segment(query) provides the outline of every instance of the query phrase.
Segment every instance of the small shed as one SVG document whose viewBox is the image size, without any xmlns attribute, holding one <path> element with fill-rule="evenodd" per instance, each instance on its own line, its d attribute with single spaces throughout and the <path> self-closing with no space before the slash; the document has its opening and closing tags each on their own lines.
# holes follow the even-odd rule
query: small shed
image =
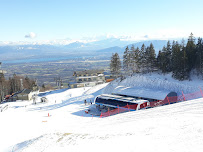
<svg viewBox="0 0 203 152">
<path fill-rule="evenodd" d="M 17 100 L 32 100 L 32 94 L 33 96 L 32 90 L 28 89 L 24 89 L 19 93 L 17 95 Z"/>
</svg>

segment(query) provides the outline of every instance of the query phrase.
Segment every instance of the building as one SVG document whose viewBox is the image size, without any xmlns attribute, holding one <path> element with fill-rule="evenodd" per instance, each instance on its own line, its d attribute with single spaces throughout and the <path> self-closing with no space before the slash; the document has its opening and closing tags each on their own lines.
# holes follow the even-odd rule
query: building
<svg viewBox="0 0 203 152">
<path fill-rule="evenodd" d="M 22 91 L 16 94 L 17 98 L 17 100 L 32 100 L 33 95 L 37 92 L 33 92 L 32 90 L 28 89 L 23 89 Z"/>
<path fill-rule="evenodd" d="M 113 94 L 105 94 L 101 95 L 96 98 L 95 99 L 95 104 L 102 105 L 110 107 L 116 107 L 114 106 L 125 107 L 127 103 L 128 105 L 137 104 L 141 102 L 139 101 L 149 101 L 151 107 L 152 107 L 156 106 L 154 105 L 155 103 L 161 105 L 169 104 L 177 102 L 178 98 L 177 97 L 177 93 L 172 91 L 166 90 L 161 90 L 148 88 L 134 87 L 130 87 L 118 86 L 120 87 L 116 87 L 112 93 Z"/>
<path fill-rule="evenodd" d="M 129 97 L 120 95 L 106 94 L 102 94 L 98 96 L 95 99 L 94 103 L 100 107 L 104 108 L 108 107 L 107 108 L 111 107 L 112 108 L 117 108 L 119 107 L 124 108 L 128 108 L 136 110 L 142 109 L 148 107 L 150 105 L 148 100 L 139 99 L 134 97 Z"/>
<path fill-rule="evenodd" d="M 74 77 L 75 75 L 75 79 L 76 83 L 70 85 L 71 88 L 86 87 L 91 87 L 96 85 L 105 83 L 105 75 L 103 73 L 105 72 L 102 70 L 86 70 L 84 71 L 75 71 L 73 75 Z"/>
<path fill-rule="evenodd" d="M 159 89 L 161 90 L 159 90 L 147 88 L 133 87 L 125 87 L 121 86 L 121 87 L 116 88 L 113 93 L 113 94 L 117 95 L 121 95 L 123 96 L 139 98 L 147 100 L 151 102 L 154 101 L 161 101 L 166 100 L 166 97 L 173 97 L 177 96 L 177 93 L 172 91 L 164 90 Z"/>
</svg>

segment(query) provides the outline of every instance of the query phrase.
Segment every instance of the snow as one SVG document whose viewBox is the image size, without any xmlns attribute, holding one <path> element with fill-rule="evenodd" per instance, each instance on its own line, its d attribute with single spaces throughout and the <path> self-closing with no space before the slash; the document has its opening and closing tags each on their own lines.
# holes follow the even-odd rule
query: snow
<svg viewBox="0 0 203 152">
<path fill-rule="evenodd" d="M 48 103 L 40 103 L 40 98 L 37 99 L 37 104 L 35 104 L 31 101 L 20 101 L 9 103 L 9 108 L 6 110 L 0 113 L 0 119 L 1 123 L 0 132 L 0 151 L 6 152 L 9 151 L 17 151 L 26 152 L 35 151 L 39 152 L 66 151 L 77 152 L 86 151 L 90 152 L 119 151 L 127 151 L 131 152 L 135 151 L 166 152 L 195 152 L 202 151 L 203 147 L 202 143 L 203 139 L 203 100 L 202 98 L 154 108 L 117 114 L 109 117 L 101 118 L 87 114 L 84 112 L 91 104 L 84 105 L 85 98 L 89 104 L 96 96 L 108 91 L 112 92 L 111 88 L 116 87 L 116 83 L 115 81 L 109 84 L 104 84 L 93 87 L 85 88 L 80 88 L 48 92 L 42 96 L 48 99 Z M 189 90 L 196 87 L 191 82 L 188 84 L 183 84 L 186 82 L 181 82 L 184 87 L 184 91 Z M 135 85 L 128 83 L 137 80 L 125 80 L 126 85 L 135 87 Z M 138 84 L 142 87 L 146 85 L 147 87 L 147 81 L 146 84 Z M 159 81 L 163 81 L 160 77 Z"/>
<path fill-rule="evenodd" d="M 128 77 L 122 81 L 119 80 L 111 82 L 110 85 L 109 85 L 105 88 L 104 93 L 116 93 L 121 94 L 124 92 L 128 95 L 135 95 L 137 92 L 137 95 L 144 94 L 143 91 L 145 91 L 145 95 L 149 96 L 153 96 L 154 94 L 158 97 L 162 98 L 167 95 L 167 93 L 171 92 L 175 92 L 179 95 L 183 94 L 181 93 L 183 92 L 187 94 L 188 93 L 192 93 L 198 91 L 200 91 L 200 88 L 203 88 L 203 81 L 198 79 L 197 79 L 190 81 L 181 81 L 175 80 L 171 78 L 171 74 L 161 75 L 162 74 L 152 73 L 150 74 L 141 75 L 137 74 L 131 77 Z"/>
</svg>

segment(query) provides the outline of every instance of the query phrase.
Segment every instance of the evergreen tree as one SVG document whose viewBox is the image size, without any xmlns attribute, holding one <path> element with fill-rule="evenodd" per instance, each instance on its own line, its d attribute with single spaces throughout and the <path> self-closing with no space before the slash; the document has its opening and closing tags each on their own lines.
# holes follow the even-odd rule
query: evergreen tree
<svg viewBox="0 0 203 152">
<path fill-rule="evenodd" d="M 171 62 L 172 56 L 172 50 L 170 41 L 168 41 L 167 44 L 166 49 L 164 54 L 165 58 L 165 63 L 166 67 L 164 68 L 166 68 L 166 72 L 171 72 L 172 68 Z"/>
<path fill-rule="evenodd" d="M 139 62 L 140 57 L 141 53 L 140 55 L 140 49 L 137 47 L 135 51 L 135 59 L 134 59 L 136 66 L 136 72 L 138 72 L 139 74 L 141 66 Z"/>
<path fill-rule="evenodd" d="M 181 63 L 181 79 L 184 80 L 188 79 L 190 74 L 189 66 L 188 61 L 188 57 L 186 52 L 186 48 L 184 44 L 184 40 L 182 40 L 181 51 L 181 59 L 180 57 Z"/>
<path fill-rule="evenodd" d="M 150 72 L 154 71 L 154 70 L 156 63 L 156 56 L 154 47 L 152 43 L 151 43 L 149 47 L 149 60 L 148 58 Z"/>
<path fill-rule="evenodd" d="M 153 44 L 151 43 L 149 47 L 146 48 L 145 55 L 144 54 L 145 62 L 145 72 L 148 72 L 146 73 L 151 72 L 154 70 L 156 63 L 156 56 Z"/>
<path fill-rule="evenodd" d="M 162 50 L 162 52 L 161 50 L 158 56 L 159 58 L 159 67 L 162 72 L 165 73 L 167 72 L 167 67 L 166 69 L 168 62 L 167 64 L 166 50 L 167 52 L 165 45 Z"/>
<path fill-rule="evenodd" d="M 178 42 L 173 41 L 172 48 L 172 76 L 176 79 L 180 79 L 179 72 L 180 74 L 180 66 L 179 68 L 181 55 L 180 52 L 180 47 L 178 43 Z"/>
<path fill-rule="evenodd" d="M 195 59 L 196 55 L 195 57 L 196 51 L 195 47 L 196 47 L 195 43 L 195 39 L 192 33 L 191 33 L 188 39 L 188 41 L 186 47 L 186 53 L 188 57 L 188 61 L 189 71 L 190 71 L 195 67 L 195 63 L 196 57 Z"/>
<path fill-rule="evenodd" d="M 197 72 L 203 76 L 203 43 L 202 38 L 198 38 L 198 41 L 196 47 L 196 61 L 195 66 L 197 70 Z"/>
<path fill-rule="evenodd" d="M 178 42 L 173 42 L 172 49 L 172 72 L 173 72 L 172 76 L 176 79 L 180 80 L 184 80 L 189 78 L 189 72 L 190 72 L 187 62 L 188 64 L 188 59 L 186 51 L 186 48 L 182 45 L 178 44 Z"/>
<path fill-rule="evenodd" d="M 130 54 L 128 46 L 127 46 L 124 53 L 123 58 L 123 68 L 126 74 L 128 75 L 129 74 L 130 66 Z"/>
<path fill-rule="evenodd" d="M 120 72 L 121 68 L 121 63 L 120 58 L 118 54 L 119 53 L 114 53 L 116 54 L 112 54 L 110 66 L 110 71 L 112 75 L 118 77 L 119 76 L 121 71 Z"/>
<path fill-rule="evenodd" d="M 161 65 L 159 65 L 159 67 L 163 73 L 171 72 L 172 70 L 172 50 L 171 45 L 169 40 L 167 43 L 167 46 L 166 47 L 164 46 L 161 52 Z"/>
<path fill-rule="evenodd" d="M 143 74 L 145 72 L 146 66 L 147 61 L 146 60 L 145 56 L 146 52 L 146 48 L 144 44 L 141 46 L 141 47 L 139 55 L 138 63 L 140 67 L 140 70 Z"/>
<path fill-rule="evenodd" d="M 132 44 L 130 55 L 131 56 L 130 61 L 131 65 L 130 63 L 131 73 L 131 74 L 135 73 L 139 71 L 139 62 L 138 64 L 139 56 L 139 52 L 140 54 L 139 48 L 136 48 L 136 50 Z"/>
<path fill-rule="evenodd" d="M 134 72 L 135 68 L 135 64 L 134 60 L 135 56 L 135 49 L 133 44 L 130 49 L 130 74 L 131 76 Z"/>
<path fill-rule="evenodd" d="M 157 65 L 158 69 L 162 71 L 163 63 L 163 54 L 161 50 L 160 49 L 157 57 Z"/>
</svg>

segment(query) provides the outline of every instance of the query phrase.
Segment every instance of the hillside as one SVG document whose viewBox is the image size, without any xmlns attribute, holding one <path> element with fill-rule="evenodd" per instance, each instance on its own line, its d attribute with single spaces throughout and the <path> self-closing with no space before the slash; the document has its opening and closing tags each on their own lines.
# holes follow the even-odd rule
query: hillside
<svg viewBox="0 0 203 152">
<path fill-rule="evenodd" d="M 178 93 L 178 95 L 182 94 L 182 92 L 187 93 L 185 94 L 192 93 L 198 91 L 200 91 L 200 88 L 203 88 L 203 81 L 195 76 L 189 81 L 187 80 L 183 81 L 179 81 L 172 78 L 171 74 L 165 74 L 151 73 L 149 74 L 142 75 L 138 74 L 133 75 L 135 76 L 130 76 L 123 80 L 122 81 L 119 79 L 116 81 L 114 81 L 104 89 L 104 93 L 118 93 L 124 90 L 125 94 L 127 89 L 131 88 L 134 90 L 138 90 L 142 88 L 147 89 L 155 90 L 157 91 L 161 90 L 166 91 L 173 91 Z"/>
<path fill-rule="evenodd" d="M 139 84 L 140 87 L 146 87 L 152 84 L 150 81 L 155 80 L 161 84 L 166 81 L 164 77 L 154 75 L 144 76 L 137 79 L 139 77 L 131 77 L 121 82 L 114 82 L 111 84 L 105 84 L 89 88 L 81 88 L 48 92 L 42 95 L 47 97 L 48 103 L 41 104 L 39 97 L 36 105 L 32 104 L 32 101 L 20 101 L 9 103 L 9 108 L 5 111 L 0 113 L 1 126 L 0 133 L 0 143 L 1 141 L 0 151 L 48 151 L 69 151 L 73 152 L 86 151 L 90 152 L 97 151 L 101 152 L 106 151 L 136 151 L 169 152 L 173 151 L 178 152 L 193 152 L 202 151 L 203 147 L 202 143 L 203 139 L 202 131 L 203 119 L 203 98 L 191 100 L 170 105 L 143 110 L 123 113 L 104 118 L 94 117 L 83 112 L 91 105 L 84 106 L 84 100 L 91 101 L 99 94 L 108 92 L 109 93 L 115 91 L 111 86 L 118 87 L 118 83 L 123 86 L 133 87 Z M 190 91 L 195 88 L 196 82 L 201 82 L 197 80 L 193 82 L 177 82 L 173 81 L 177 86 L 183 84 L 185 91 Z M 166 84 L 169 85 L 170 76 L 167 76 L 169 82 Z M 155 83 L 152 87 L 155 88 Z"/>
</svg>

